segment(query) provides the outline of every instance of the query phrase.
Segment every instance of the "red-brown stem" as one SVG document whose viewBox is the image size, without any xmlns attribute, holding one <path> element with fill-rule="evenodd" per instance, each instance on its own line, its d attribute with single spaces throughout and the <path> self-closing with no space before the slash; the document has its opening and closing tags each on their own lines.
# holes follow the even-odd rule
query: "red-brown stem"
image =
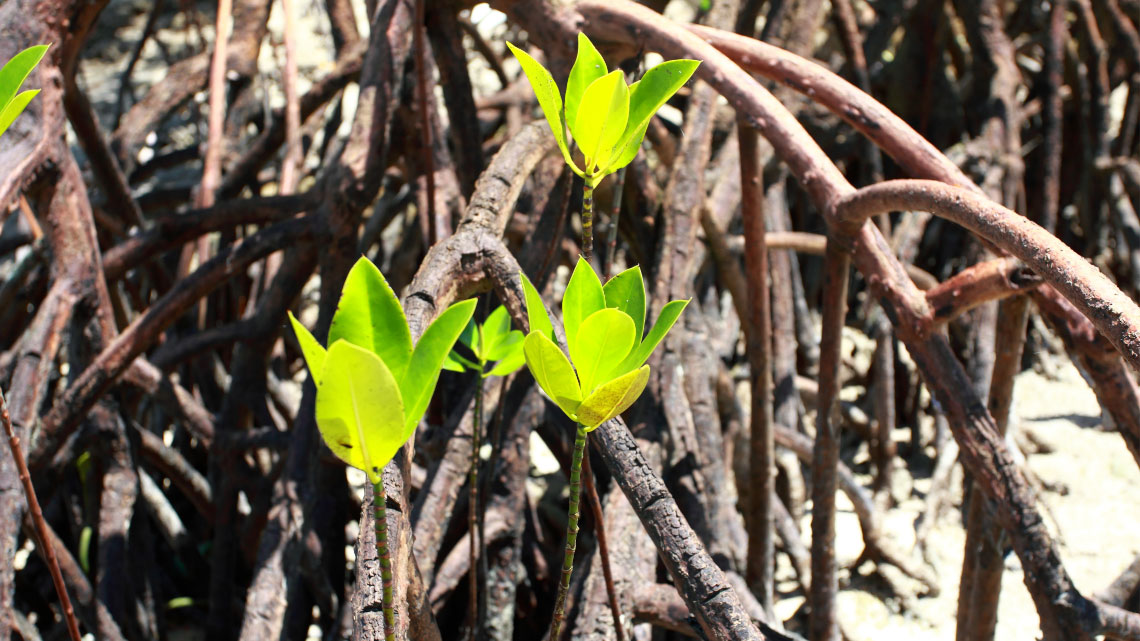
<svg viewBox="0 0 1140 641">
<path fill-rule="evenodd" d="M 824 291 L 822 305 L 823 310 L 816 433 L 812 467 L 812 548 L 811 613 L 809 621 L 809 638 L 813 641 L 834 641 L 839 639 L 835 600 L 838 587 L 835 551 L 835 502 L 837 468 L 839 457 L 839 431 L 841 423 L 837 409 L 841 354 L 841 339 L 845 316 L 850 254 L 829 238 L 825 255 Z"/>
<path fill-rule="evenodd" d="M 208 129 L 202 176 L 195 199 L 195 206 L 199 208 L 211 207 L 215 203 L 216 193 L 221 181 L 222 163 L 222 149 L 225 119 L 226 77 L 228 38 L 232 9 L 232 0 L 218 0 L 215 30 L 215 44 L 212 56 L 209 80 Z M 202 265 L 209 257 L 209 241 L 206 235 L 198 239 L 197 248 L 198 262 Z M 180 262 L 179 277 L 184 277 L 189 273 L 190 255 L 194 250 L 188 246 Z M 207 306 L 204 298 L 199 302 L 198 315 L 200 328 L 205 326 Z"/>
<path fill-rule="evenodd" d="M 218 5 L 215 29 L 215 43 L 212 55 L 209 80 L 208 125 L 207 143 L 203 163 L 203 173 L 196 199 L 196 206 L 200 208 L 211 207 L 214 203 L 217 189 L 221 181 L 222 163 L 222 140 L 224 131 L 225 113 L 227 52 L 232 9 L 232 0 L 218 0 Z M 207 256 L 203 254 L 199 257 L 200 262 L 206 260 Z"/>
<path fill-rule="evenodd" d="M 281 170 L 279 189 L 280 195 L 289 195 L 295 192 L 297 181 L 302 159 L 302 150 L 300 130 L 301 126 L 301 114 L 297 88 L 297 66 L 296 53 L 297 41 L 295 0 L 281 0 L 284 17 L 284 33 L 285 67 L 283 77 L 283 84 L 285 99 L 285 127 L 286 149 Z"/>
<path fill-rule="evenodd" d="M 1061 90 L 1063 83 L 1065 45 L 1068 39 L 1065 19 L 1068 0 L 1055 0 L 1051 5 L 1049 30 L 1045 44 L 1045 94 L 1043 99 L 1042 194 L 1041 210 L 1038 221 L 1044 229 L 1052 233 L 1056 228 L 1059 211 L 1063 108 Z"/>
<path fill-rule="evenodd" d="M 609 227 L 607 232 L 604 274 L 607 279 L 612 276 L 613 263 L 615 258 L 619 223 L 626 172 L 626 168 L 624 167 L 616 172 L 612 185 L 613 196 L 609 219 Z"/>
<path fill-rule="evenodd" d="M 745 244 L 745 262 L 747 278 L 748 320 L 747 345 L 752 382 L 752 399 L 750 453 L 750 503 L 747 514 L 748 540 L 746 578 L 767 613 L 773 606 L 774 560 L 773 518 L 772 514 L 774 451 L 772 431 L 771 368 L 771 322 L 768 277 L 768 254 L 765 239 L 765 208 L 759 152 L 759 135 L 744 119 L 739 119 L 737 128 L 740 158 L 742 210 Z"/>
<path fill-rule="evenodd" d="M 973 586 L 969 603 L 958 603 L 967 607 L 968 617 L 965 629 L 959 629 L 958 638 L 982 641 L 994 639 L 1004 560 L 1005 535 L 992 517 L 990 503 L 981 490 L 973 484 L 971 494 L 967 530 L 974 530 L 979 534 L 976 539 L 967 538 L 967 544 L 977 540 L 977 547 L 974 552 Z M 1007 431 L 1012 400 L 1014 379 L 1020 368 L 1030 301 L 1026 296 L 1013 296 L 1002 301 L 999 308 L 995 347 L 996 357 L 990 388 L 989 409 L 1002 436 Z"/>
<path fill-rule="evenodd" d="M 621 612 L 617 597 L 613 579 L 608 545 L 601 502 L 597 491 L 593 474 L 591 469 L 589 452 L 584 452 L 582 464 L 582 478 L 586 495 L 594 521 L 604 581 L 606 586 L 608 600 L 614 622 L 615 638 L 619 641 L 625 641 L 624 627 L 621 618 Z"/>
<path fill-rule="evenodd" d="M 422 161 L 426 184 L 426 212 L 421 213 L 422 219 L 426 219 L 428 232 L 427 245 L 431 245 L 449 234 L 447 230 L 441 229 L 436 219 L 435 202 L 434 154 L 432 144 L 431 120 L 428 103 L 429 95 L 426 67 L 425 22 L 425 0 L 415 0 L 415 17 L 413 27 L 413 40 L 416 81 L 416 92 L 420 122 L 421 140 L 423 155 Z"/>
<path fill-rule="evenodd" d="M 13 428 L 4 394 L 0 390 L 0 418 L 7 436 L 9 445 L 26 497 L 34 526 L 38 546 L 48 567 L 57 596 L 60 601 L 69 635 L 72 641 L 80 641 L 80 634 L 72 605 L 68 595 L 43 514 L 35 492 L 18 437 Z"/>
</svg>

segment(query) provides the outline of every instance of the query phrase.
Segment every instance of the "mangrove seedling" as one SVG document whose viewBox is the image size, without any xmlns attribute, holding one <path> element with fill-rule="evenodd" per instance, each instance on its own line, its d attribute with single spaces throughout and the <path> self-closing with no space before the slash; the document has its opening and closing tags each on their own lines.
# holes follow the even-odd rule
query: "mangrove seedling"
<svg viewBox="0 0 1140 641">
<path fill-rule="evenodd" d="M 604 177 L 628 165 L 637 154 L 652 117 L 690 78 L 699 65 L 700 61 L 683 59 L 663 62 L 648 70 L 639 81 L 627 86 L 622 70 L 609 71 L 603 58 L 587 37 L 581 32 L 578 37 L 578 51 L 566 84 L 565 105 L 551 73 L 531 56 L 508 42 L 507 46 L 517 58 L 531 85 L 566 163 L 584 181 L 582 210 L 583 252 L 587 261 L 592 260 L 593 191 Z M 575 162 L 567 138 L 567 128 L 581 155 L 581 165 Z"/>
<path fill-rule="evenodd" d="M 484 379 L 495 376 L 507 376 L 519 370 L 524 364 L 523 344 L 524 338 L 522 332 L 510 329 L 510 320 L 507 308 L 500 306 L 492 311 L 482 325 L 471 320 L 457 341 L 468 349 L 470 357 L 464 356 L 457 347 L 451 351 L 443 366 L 447 370 L 459 372 L 472 371 L 477 372 L 469 478 L 469 555 L 470 559 L 469 582 L 469 616 L 471 623 L 471 639 L 477 639 L 480 623 L 478 582 L 480 574 L 485 576 L 486 555 L 481 555 L 479 563 L 480 571 L 476 571 L 476 534 L 478 530 L 478 544 L 483 545 L 483 520 L 478 517 L 478 467 L 480 455 L 480 435 L 482 427 L 482 401 Z"/>
<path fill-rule="evenodd" d="M 530 330 L 524 342 L 524 354 L 527 365 L 541 388 L 577 425 L 571 464 L 569 510 L 563 565 L 550 638 L 556 641 L 564 614 L 565 599 L 568 591 L 577 538 L 582 461 L 588 433 L 630 407 L 643 391 L 649 378 L 650 368 L 645 362 L 673 325 L 687 304 L 687 300 L 671 301 L 665 305 L 652 329 L 642 339 L 646 315 L 646 294 L 640 268 L 636 266 L 619 273 L 603 285 L 588 262 L 580 257 L 567 286 L 562 303 L 562 316 L 569 356 L 556 344 L 551 321 L 537 291 L 526 277 L 522 276 Z"/>
<path fill-rule="evenodd" d="M 382 574 L 382 599 L 387 641 L 396 639 L 391 563 L 387 542 L 386 498 L 381 471 L 410 437 L 425 413 L 447 355 L 472 316 L 477 301 L 473 299 L 456 303 L 438 316 L 414 346 L 401 303 L 377 267 L 364 256 L 350 270 L 329 330 L 327 351 L 290 312 L 289 316 L 316 390 L 316 423 L 329 449 L 346 464 L 365 472 L 373 487 L 376 544 Z"/>
</svg>

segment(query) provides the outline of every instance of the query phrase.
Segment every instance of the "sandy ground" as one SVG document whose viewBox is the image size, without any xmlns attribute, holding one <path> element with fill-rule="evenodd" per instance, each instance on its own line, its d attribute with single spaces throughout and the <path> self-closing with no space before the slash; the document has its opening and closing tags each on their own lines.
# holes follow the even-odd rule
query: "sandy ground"
<svg viewBox="0 0 1140 641">
<path fill-rule="evenodd" d="M 1106 587 L 1140 552 L 1140 478 L 1140 470 L 1117 434 L 1101 431 L 1101 411 L 1094 395 L 1073 365 L 1064 362 L 1055 381 L 1032 371 L 1021 374 L 1016 383 L 1014 408 L 1018 429 L 1029 430 L 1053 452 L 1030 455 L 1027 467 L 1041 480 L 1043 509 L 1051 534 L 1059 541 L 1064 565 L 1081 591 L 1089 595 Z M 930 556 L 943 588 L 939 597 L 923 597 L 905 607 L 876 588 L 883 583 L 865 578 L 871 572 L 868 564 L 857 574 L 840 569 L 839 615 L 845 629 L 855 641 L 905 639 L 953 639 L 964 538 L 960 509 L 961 491 L 955 492 L 955 508 L 944 513 L 928 544 Z M 1023 572 L 1015 553 L 1006 557 L 996 638 L 1004 640 L 1040 638 L 1037 613 L 1023 582 Z M 884 526 L 906 550 L 914 545 L 915 521 L 921 512 L 929 479 L 917 479 L 912 496 L 888 514 Z M 849 505 L 841 498 L 837 546 L 841 569 L 855 560 L 863 548 L 858 523 Z M 803 601 L 799 595 L 784 599 L 776 609 L 786 617 Z"/>
</svg>

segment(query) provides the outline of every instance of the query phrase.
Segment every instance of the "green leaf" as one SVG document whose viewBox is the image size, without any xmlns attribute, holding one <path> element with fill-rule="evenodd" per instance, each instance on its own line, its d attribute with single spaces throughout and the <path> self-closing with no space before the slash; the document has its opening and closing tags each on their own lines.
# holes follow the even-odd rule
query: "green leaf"
<svg viewBox="0 0 1140 641">
<path fill-rule="evenodd" d="M 689 300 L 680 300 L 667 303 L 662 310 L 655 324 L 643 341 L 625 360 L 614 373 L 622 373 L 630 371 L 642 365 L 649 357 L 674 324 L 681 313 L 688 304 Z"/>
<path fill-rule="evenodd" d="M 615 148 L 621 139 L 626 126 L 630 105 L 630 97 L 623 73 L 620 69 L 609 73 L 590 84 L 583 94 L 572 132 L 585 158 L 585 171 L 593 174 L 595 169 L 606 166 L 614 155 Z"/>
<path fill-rule="evenodd" d="M 16 96 L 19 89 L 30 73 L 41 60 L 51 45 L 39 45 L 25 49 L 14 56 L 0 70 L 0 109 L 4 109 Z"/>
<path fill-rule="evenodd" d="M 519 330 L 515 330 L 508 333 L 507 336 L 497 343 L 495 347 L 489 352 L 486 359 L 488 362 L 501 360 L 510 356 L 516 352 L 521 352 L 524 339 L 524 335 Z"/>
<path fill-rule="evenodd" d="M 412 343 L 405 315 L 399 300 L 377 267 L 367 257 L 361 257 L 349 272 L 329 330 L 328 345 L 342 339 L 371 351 L 381 358 L 396 380 L 400 380 L 403 376 L 412 354 Z"/>
<path fill-rule="evenodd" d="M 650 69 L 632 89 L 629 98 L 629 112 L 624 131 L 617 145 L 617 150 L 611 158 L 614 162 L 604 168 L 604 173 L 615 171 L 632 160 L 635 155 L 648 124 L 656 112 L 688 81 L 699 65 L 699 61 L 682 59 L 664 62 Z M 617 163 L 624 159 L 624 164 Z"/>
<path fill-rule="evenodd" d="M 407 439 L 404 427 L 404 405 L 397 384 L 386 364 L 375 353 L 344 340 L 337 340 L 329 349 L 316 398 L 316 422 L 324 440 L 335 455 L 349 465 L 365 471 L 372 483 L 380 483 L 380 472 Z"/>
<path fill-rule="evenodd" d="M 581 391 L 574 370 L 563 352 L 549 339 L 539 332 L 533 332 L 526 337 L 524 344 L 525 361 L 535 379 L 543 390 L 567 415 L 573 419 L 581 398 Z"/>
<path fill-rule="evenodd" d="M 516 344 L 518 348 L 505 356 L 487 373 L 487 376 L 506 376 L 513 373 L 521 368 L 525 363 L 525 353 L 523 349 L 524 342 L 521 340 Z M 521 332 L 519 334 L 521 339 Z"/>
<path fill-rule="evenodd" d="M 635 344 L 639 344 L 643 335 L 646 309 L 646 295 L 642 273 L 639 266 L 634 266 L 622 272 L 610 279 L 603 288 L 607 307 L 619 309 L 624 312 L 632 318 L 635 326 Z"/>
<path fill-rule="evenodd" d="M 582 172 L 573 162 L 567 142 L 562 110 L 563 106 L 558 86 L 549 71 L 528 54 L 507 41 L 507 46 L 518 60 L 532 87 L 558 145 L 563 155 L 565 161 L 575 173 L 582 176 Z"/>
<path fill-rule="evenodd" d="M 578 114 L 583 94 L 587 88 L 595 81 L 608 73 L 607 65 L 602 57 L 584 33 L 579 32 L 578 37 L 578 47 L 576 59 L 570 73 L 566 88 L 565 108 L 566 122 L 571 126 L 571 132 L 575 131 Z"/>
<path fill-rule="evenodd" d="M 529 332 L 533 333 L 537 332 L 542 334 L 552 341 L 554 340 L 553 327 L 544 303 L 539 293 L 524 273 L 520 272 L 520 278 L 524 292 L 524 296 L 527 309 Z"/>
<path fill-rule="evenodd" d="M 580 256 L 567 286 L 562 303 L 563 321 L 568 346 L 573 344 L 580 325 L 583 320 L 595 312 L 606 307 L 605 297 L 601 283 L 590 264 Z"/>
<path fill-rule="evenodd" d="M 292 312 L 288 312 L 289 318 L 314 384 L 319 386 L 321 373 L 323 369 L 327 353 L 325 349 L 315 338 L 295 317 Z"/>
<path fill-rule="evenodd" d="M 474 346 L 476 345 L 478 337 L 478 329 L 473 317 L 465 327 L 457 341 L 461 343 L 474 351 Z"/>
<path fill-rule="evenodd" d="M 607 308 L 593 313 L 582 322 L 575 341 L 569 343 L 571 360 L 578 374 L 583 395 L 590 395 L 599 384 L 609 381 L 609 375 L 623 362 L 636 343 L 634 322 L 627 314 L 617 309 Z"/>
<path fill-rule="evenodd" d="M 469 362 L 461 356 L 453 349 L 445 358 L 441 367 L 442 370 L 451 371 L 459 373 L 467 372 L 468 368 L 467 365 Z M 474 369 L 478 369 L 477 365 Z"/>
<path fill-rule="evenodd" d="M 482 351 L 481 358 L 487 361 L 499 360 L 500 357 L 492 356 L 499 344 L 506 339 L 510 332 L 510 319 L 508 311 L 505 306 L 497 306 L 488 316 L 482 326 Z"/>
<path fill-rule="evenodd" d="M 84 526 L 80 533 L 79 548 L 79 560 L 80 566 L 85 573 L 90 573 L 90 560 L 91 542 L 94 529 L 89 526 Z"/>
<path fill-rule="evenodd" d="M 609 166 L 605 168 L 604 173 L 613 173 L 630 164 L 640 150 L 642 142 L 646 134 L 649 124 L 648 120 L 643 126 L 630 137 L 625 138 L 621 141 Z"/>
<path fill-rule="evenodd" d="M 464 345 L 475 355 L 479 332 L 475 321 L 471 318 L 457 340 L 456 346 L 445 357 L 442 369 L 461 373 L 470 370 L 478 370 L 479 366 L 461 354 L 458 348 L 459 343 Z"/>
<path fill-rule="evenodd" d="M 18 115 L 23 112 L 27 105 L 41 90 L 38 89 L 24 91 L 18 95 L 5 106 L 0 112 L 0 136 L 6 131 Z"/>
<path fill-rule="evenodd" d="M 409 437 L 425 413 L 437 383 L 443 362 L 474 313 L 477 300 L 469 299 L 453 305 L 438 316 L 427 328 L 416 345 L 405 375 L 399 382 L 400 390 L 406 409 L 405 429 Z"/>
<path fill-rule="evenodd" d="M 630 407 L 642 393 L 648 381 L 650 370 L 647 364 L 601 386 L 583 401 L 578 408 L 577 419 L 590 432 L 607 420 L 615 417 Z"/>
</svg>

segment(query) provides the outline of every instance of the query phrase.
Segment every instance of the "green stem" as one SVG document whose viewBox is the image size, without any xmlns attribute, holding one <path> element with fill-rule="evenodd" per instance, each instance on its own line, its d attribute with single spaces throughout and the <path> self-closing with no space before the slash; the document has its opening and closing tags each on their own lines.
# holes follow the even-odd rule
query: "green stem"
<svg viewBox="0 0 1140 641">
<path fill-rule="evenodd" d="M 581 212 L 583 235 L 582 254 L 587 262 L 592 264 L 593 256 L 593 190 L 588 181 L 583 187 L 582 214 Z"/>
<path fill-rule="evenodd" d="M 480 625 L 478 603 L 477 533 L 478 493 L 477 475 L 478 471 L 482 414 L 483 379 L 482 368 L 486 365 L 480 362 L 480 371 L 477 383 L 474 408 L 472 442 L 469 475 L 469 555 L 470 561 L 469 574 L 469 615 L 472 641 L 477 639 Z"/>
<path fill-rule="evenodd" d="M 395 619 L 393 603 L 393 578 L 392 567 L 388 544 L 388 525 L 386 515 L 386 494 L 382 482 L 373 484 L 373 490 L 375 533 L 377 551 L 381 569 L 382 589 L 382 602 L 385 625 L 385 641 L 395 641 Z"/>
<path fill-rule="evenodd" d="M 557 641 L 561 625 L 565 615 L 565 602 L 569 587 L 579 527 L 579 501 L 581 485 L 581 471 L 586 442 L 586 428 L 578 424 L 573 452 L 570 475 L 568 520 L 563 564 L 560 584 L 555 606 L 550 637 L 550 641 Z"/>
</svg>

